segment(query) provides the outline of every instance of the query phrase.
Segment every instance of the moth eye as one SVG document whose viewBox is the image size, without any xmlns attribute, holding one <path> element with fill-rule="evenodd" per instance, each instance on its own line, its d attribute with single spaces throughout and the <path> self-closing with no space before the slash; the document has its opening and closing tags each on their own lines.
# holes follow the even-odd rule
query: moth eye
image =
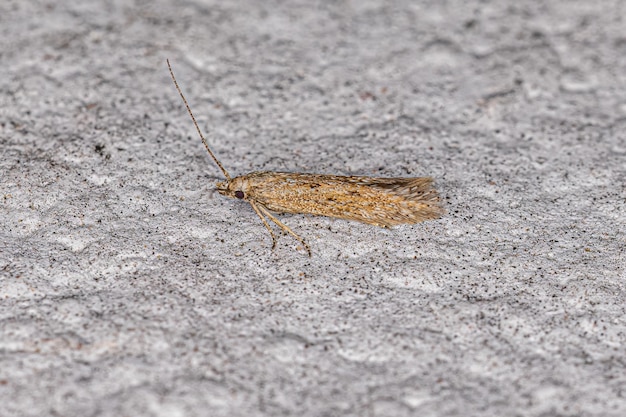
<svg viewBox="0 0 626 417">
<path fill-rule="evenodd" d="M 241 199 L 245 198 L 244 197 L 244 192 L 239 190 L 236 190 L 234 194 L 236 198 Z"/>
</svg>

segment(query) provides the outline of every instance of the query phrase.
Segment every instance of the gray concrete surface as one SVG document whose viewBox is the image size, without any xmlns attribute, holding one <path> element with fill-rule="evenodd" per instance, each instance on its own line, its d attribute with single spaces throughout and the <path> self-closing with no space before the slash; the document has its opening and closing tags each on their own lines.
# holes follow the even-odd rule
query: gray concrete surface
<svg viewBox="0 0 626 417">
<path fill-rule="evenodd" d="M 134 1 L 3 1 L 0 5 L 0 240 L 0 416 L 626 416 L 626 2 L 622 1 L 429 1 Z M 223 198 L 211 190 L 221 174 L 207 156 L 170 81 L 164 59 L 170 59 L 204 131 L 231 174 L 262 170 L 393 176 L 434 175 L 450 213 L 438 221 L 386 230 L 358 223 L 300 215 L 284 215 L 280 218 L 310 242 L 314 256 L 309 259 L 289 236 L 281 236 L 273 253 L 269 235 L 248 204 Z"/>
</svg>

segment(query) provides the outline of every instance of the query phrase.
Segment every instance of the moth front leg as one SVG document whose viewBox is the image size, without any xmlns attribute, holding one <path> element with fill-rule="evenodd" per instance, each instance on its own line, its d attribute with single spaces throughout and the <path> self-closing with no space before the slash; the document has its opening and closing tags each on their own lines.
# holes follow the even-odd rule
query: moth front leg
<svg viewBox="0 0 626 417">
<path fill-rule="evenodd" d="M 257 203 L 252 200 L 248 200 L 254 210 L 259 217 L 262 221 L 262 222 L 269 232 L 271 236 L 272 240 L 272 249 L 273 251 L 276 246 L 276 237 L 273 231 L 264 217 L 262 213 L 259 209 L 257 205 Z"/>
<path fill-rule="evenodd" d="M 265 215 L 277 225 L 285 232 L 291 234 L 295 238 L 302 243 L 302 244 L 306 249 L 308 253 L 309 257 L 311 257 L 311 250 L 309 246 L 304 239 L 291 230 L 289 227 L 284 224 L 273 215 L 269 211 L 266 207 L 259 203 L 258 203 L 258 209 Z"/>
</svg>

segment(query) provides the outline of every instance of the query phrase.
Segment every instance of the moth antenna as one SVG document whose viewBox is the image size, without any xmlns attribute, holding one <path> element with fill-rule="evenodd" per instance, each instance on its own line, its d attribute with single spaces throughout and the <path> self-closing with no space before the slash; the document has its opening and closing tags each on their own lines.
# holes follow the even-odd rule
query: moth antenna
<svg viewBox="0 0 626 417">
<path fill-rule="evenodd" d="M 229 181 L 232 179 L 224 167 L 211 150 L 205 138 L 202 133 L 194 116 L 189 105 L 178 84 L 169 61 L 167 58 L 167 63 L 170 74 L 175 86 L 183 101 L 189 114 L 204 145 L 209 154 L 220 169 L 223 173 L 226 179 Z"/>
</svg>

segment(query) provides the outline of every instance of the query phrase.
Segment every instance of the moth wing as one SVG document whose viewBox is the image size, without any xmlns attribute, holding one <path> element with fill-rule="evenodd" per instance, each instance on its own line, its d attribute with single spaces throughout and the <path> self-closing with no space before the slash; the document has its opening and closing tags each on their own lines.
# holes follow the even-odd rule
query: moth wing
<svg viewBox="0 0 626 417">
<path fill-rule="evenodd" d="M 389 227 L 400 224 L 416 223 L 426 220 L 439 218 L 444 212 L 437 191 L 432 187 L 433 178 L 401 178 L 349 177 L 325 175 L 278 173 L 265 173 L 255 185 L 253 198 L 269 209 L 277 212 L 311 214 L 353 220 L 384 227 Z"/>
</svg>

